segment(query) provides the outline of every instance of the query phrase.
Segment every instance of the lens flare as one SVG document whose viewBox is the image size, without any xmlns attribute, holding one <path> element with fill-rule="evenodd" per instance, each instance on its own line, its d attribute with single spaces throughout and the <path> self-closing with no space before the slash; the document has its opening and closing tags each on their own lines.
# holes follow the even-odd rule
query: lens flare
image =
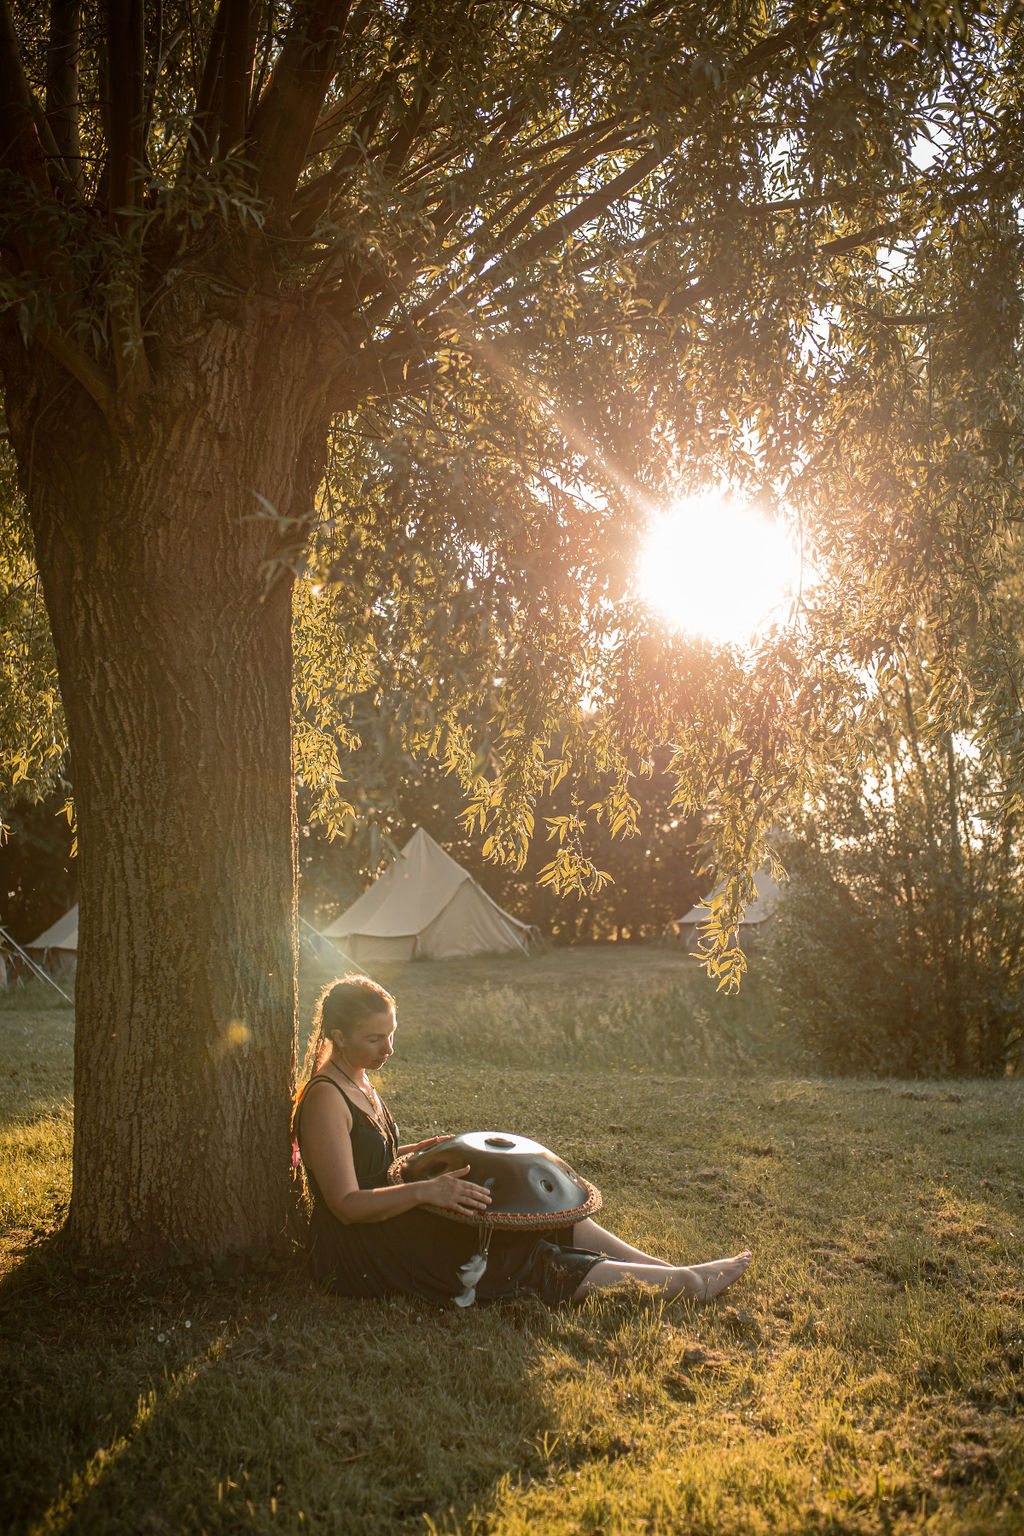
<svg viewBox="0 0 1024 1536">
<path fill-rule="evenodd" d="M 636 592 L 639 597 L 674 627 L 721 643 L 744 644 L 773 618 L 779 618 L 798 584 L 799 561 L 786 530 L 751 507 L 722 495 L 708 494 L 682 500 L 655 521 L 638 563 Z"/>
</svg>

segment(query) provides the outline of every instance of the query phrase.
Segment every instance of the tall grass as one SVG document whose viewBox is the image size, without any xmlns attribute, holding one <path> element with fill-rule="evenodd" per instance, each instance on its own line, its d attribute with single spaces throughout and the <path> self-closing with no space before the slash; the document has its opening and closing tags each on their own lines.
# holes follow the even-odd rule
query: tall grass
<svg viewBox="0 0 1024 1536">
<path fill-rule="evenodd" d="M 826 1082 L 769 1067 L 755 1021 L 726 1048 L 712 1025 L 715 1071 L 671 1066 L 672 1029 L 695 1050 L 701 1036 L 667 999 L 639 1008 L 639 976 L 660 985 L 658 958 L 626 977 L 590 958 L 589 983 L 575 956 L 546 973 L 412 967 L 397 978 L 401 1048 L 381 1081 L 405 1135 L 487 1126 L 520 1130 L 552 1145 L 602 1188 L 605 1221 L 635 1243 L 680 1259 L 702 1259 L 750 1244 L 756 1261 L 743 1282 L 708 1309 L 616 1293 L 552 1315 L 528 1299 L 490 1310 L 438 1314 L 411 1301 L 353 1302 L 317 1293 L 295 1269 L 228 1267 L 114 1275 L 77 1269 L 50 1241 L 69 1193 L 70 1112 L 49 1090 L 68 1092 L 71 1024 L 67 1010 L 0 1008 L 0 1191 L 5 1227 L 0 1285 L 0 1526 L 16 1533 L 312 1532 L 462 1536 L 734 1536 L 790 1532 L 964 1536 L 1024 1532 L 1024 1227 L 1024 1089 L 1020 1083 Z M 581 1040 L 572 1035 L 568 997 L 575 997 Z M 617 1042 L 644 1041 L 627 1062 Z"/>
<path fill-rule="evenodd" d="M 694 998 L 694 988 L 659 984 L 646 991 L 613 991 L 586 1001 L 568 996 L 548 1001 L 510 986 L 485 986 L 456 997 L 440 1018 L 402 1033 L 400 1046 L 417 1063 L 438 1057 L 493 1066 L 583 1066 L 715 1075 L 735 1071 L 760 1071 L 792 1064 L 788 1046 L 758 1014 L 755 999 Z"/>
<path fill-rule="evenodd" d="M 486 1066 L 579 1066 L 716 1075 L 737 1072 L 790 1071 L 807 1065 L 794 1035 L 777 1025 L 765 1004 L 755 962 L 739 995 L 720 993 L 693 959 L 676 949 L 606 945 L 551 952 L 534 959 L 491 959 L 381 969 L 378 978 L 394 991 L 398 1005 L 397 1050 L 414 1062 L 463 1061 Z M 317 972 L 317 980 L 328 980 L 330 972 Z"/>
</svg>

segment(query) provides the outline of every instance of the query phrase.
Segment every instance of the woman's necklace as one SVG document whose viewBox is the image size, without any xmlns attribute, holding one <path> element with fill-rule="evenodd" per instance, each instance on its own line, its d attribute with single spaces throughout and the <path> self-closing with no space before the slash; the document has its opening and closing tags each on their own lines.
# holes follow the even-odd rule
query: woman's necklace
<svg viewBox="0 0 1024 1536">
<path fill-rule="evenodd" d="M 335 1061 L 331 1063 L 340 1074 L 347 1081 L 361 1094 L 370 1106 L 370 1118 L 382 1133 L 386 1135 L 387 1128 L 382 1104 L 373 1086 L 367 1081 L 366 1087 L 362 1086 L 340 1067 Z"/>
</svg>

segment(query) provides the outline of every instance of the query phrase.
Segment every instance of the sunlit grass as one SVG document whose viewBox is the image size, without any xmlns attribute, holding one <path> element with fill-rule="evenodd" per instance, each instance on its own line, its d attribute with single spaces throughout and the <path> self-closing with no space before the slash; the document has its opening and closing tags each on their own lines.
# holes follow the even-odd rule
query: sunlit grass
<svg viewBox="0 0 1024 1536">
<path fill-rule="evenodd" d="M 1 1009 L 0 1199 L 4 1213 L 0 1324 L 5 1410 L 0 1423 L 0 1523 L 15 1532 L 439 1532 L 471 1536 L 822 1532 L 972 1535 L 1023 1531 L 1024 1193 L 1024 1096 L 1018 1083 L 824 1082 L 772 1069 L 757 1033 L 745 1052 L 757 1069 L 673 1070 L 649 1058 L 623 1067 L 562 1038 L 530 1010 L 500 1000 L 500 1061 L 487 1065 L 488 1003 L 478 971 L 419 966 L 393 977 L 407 1040 L 386 1073 L 390 1101 L 405 1135 L 484 1124 L 532 1133 L 561 1152 L 603 1189 L 606 1222 L 643 1246 L 694 1260 L 752 1245 L 756 1262 L 744 1281 L 709 1310 L 614 1295 L 555 1315 L 526 1300 L 500 1309 L 441 1315 L 412 1302 L 354 1303 L 317 1294 L 293 1271 L 180 1270 L 146 1278 L 75 1270 L 46 1241 L 68 1199 L 69 1175 L 70 1012 Z M 584 1040 L 610 1008 L 611 971 L 590 959 L 591 990 L 576 956 L 564 956 Z M 557 956 L 544 958 L 551 971 L 523 970 L 522 997 L 559 997 Z M 608 960 L 634 992 L 644 968 L 642 953 Z M 499 1000 L 509 978 L 492 972 Z"/>
</svg>

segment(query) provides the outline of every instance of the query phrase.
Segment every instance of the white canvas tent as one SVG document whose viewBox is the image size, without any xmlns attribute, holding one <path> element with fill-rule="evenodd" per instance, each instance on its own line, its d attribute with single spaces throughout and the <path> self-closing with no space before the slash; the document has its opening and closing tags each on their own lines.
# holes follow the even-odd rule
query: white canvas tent
<svg viewBox="0 0 1024 1536">
<path fill-rule="evenodd" d="M 78 921 L 79 908 L 76 904 L 33 942 L 26 947 L 30 954 L 41 958 L 41 963 L 50 970 L 71 971 L 77 962 Z"/>
<path fill-rule="evenodd" d="M 771 923 L 782 895 L 779 884 L 765 866 L 754 873 L 755 896 L 744 912 L 738 931 L 739 945 L 762 942 L 770 931 Z M 710 896 L 681 917 L 670 922 L 666 927 L 666 936 L 680 939 L 689 951 L 696 952 L 700 944 L 699 925 L 705 922 L 709 915 L 710 902 L 724 887 L 725 881 L 716 886 Z"/>
<path fill-rule="evenodd" d="M 326 937 L 337 940 L 359 965 L 427 959 L 463 958 L 486 953 L 527 952 L 538 931 L 502 910 L 465 869 L 439 846 L 424 829 L 418 828 L 390 868 L 334 922 L 323 930 Z"/>
</svg>

